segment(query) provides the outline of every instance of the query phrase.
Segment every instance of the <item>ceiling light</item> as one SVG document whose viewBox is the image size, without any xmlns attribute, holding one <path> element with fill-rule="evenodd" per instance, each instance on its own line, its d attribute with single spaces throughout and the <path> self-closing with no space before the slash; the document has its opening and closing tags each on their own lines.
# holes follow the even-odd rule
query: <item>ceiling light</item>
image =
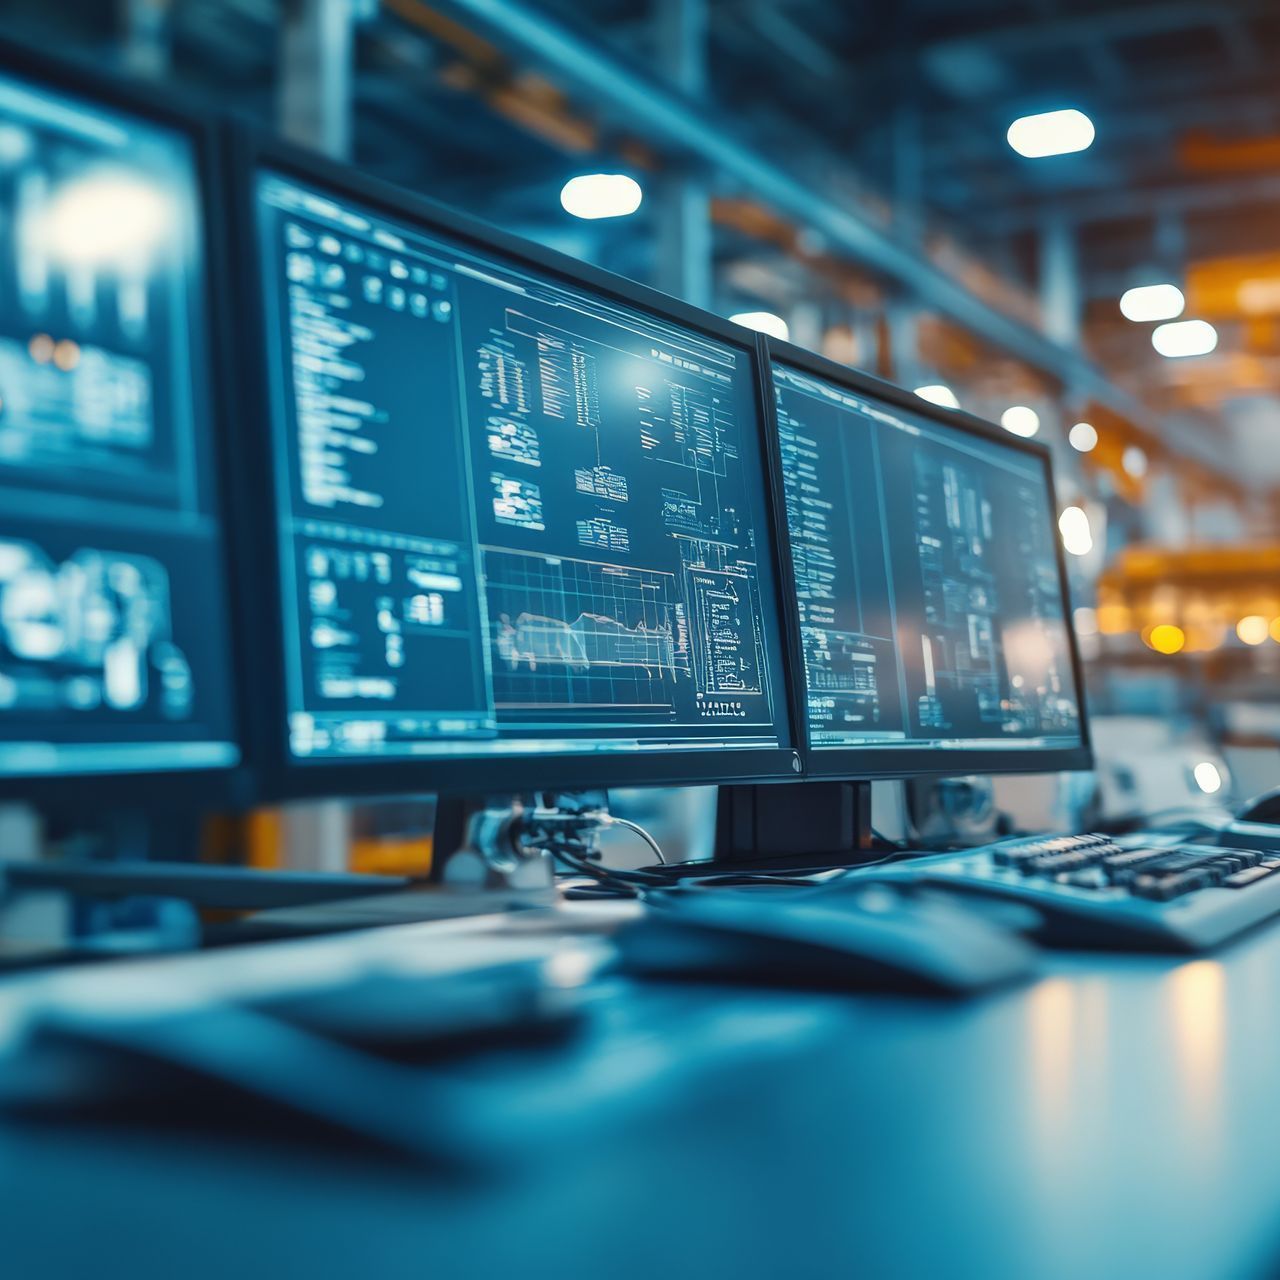
<svg viewBox="0 0 1280 1280">
<path fill-rule="evenodd" d="M 1185 304 L 1184 294 L 1176 285 L 1166 283 L 1131 288 L 1120 297 L 1119 307 L 1124 317 L 1135 322 L 1162 321 L 1172 320 L 1182 314 Z"/>
<path fill-rule="evenodd" d="M 1040 428 L 1040 417 L 1030 406 L 1016 405 L 1005 410 L 1001 417 L 1001 425 L 1010 432 L 1026 439 L 1035 436 Z"/>
<path fill-rule="evenodd" d="M 1098 433 L 1092 424 L 1083 421 L 1075 424 L 1070 430 L 1068 438 L 1070 445 L 1076 450 L 1083 453 L 1091 452 L 1096 446 L 1098 442 Z"/>
<path fill-rule="evenodd" d="M 1204 794 L 1211 795 L 1220 791 L 1223 785 L 1222 773 L 1216 764 L 1211 761 L 1205 760 L 1196 764 L 1193 769 L 1193 777 L 1197 786 Z"/>
<path fill-rule="evenodd" d="M 1065 109 L 1021 117 L 1011 124 L 1007 132 L 1007 142 L 1017 153 L 1028 158 L 1039 158 L 1083 151 L 1091 145 L 1095 137 L 1095 128 L 1088 116 L 1076 109 Z"/>
<path fill-rule="evenodd" d="M 1160 624 L 1153 627 L 1143 637 L 1148 646 L 1157 652 L 1168 656 L 1178 653 L 1184 648 L 1186 641 L 1185 632 L 1179 627 L 1172 624 Z"/>
<path fill-rule="evenodd" d="M 1124 449 L 1121 460 L 1121 465 L 1127 474 L 1136 479 L 1140 479 L 1145 476 L 1148 470 L 1149 462 L 1147 455 L 1143 449 L 1135 445 L 1130 445 Z"/>
<path fill-rule="evenodd" d="M 914 394 L 919 397 L 933 404 L 952 409 L 959 409 L 959 402 L 954 392 L 944 384 L 929 384 L 915 388 Z"/>
<path fill-rule="evenodd" d="M 1217 331 L 1212 324 L 1202 320 L 1188 320 L 1162 324 L 1152 332 L 1152 345 L 1160 355 L 1170 358 L 1179 358 L 1208 354 L 1216 348 L 1218 341 Z"/>
<path fill-rule="evenodd" d="M 1082 556 L 1088 555 L 1093 549 L 1093 540 L 1088 516 L 1084 509 L 1078 506 L 1070 506 L 1063 511 L 1059 519 L 1059 527 L 1064 547 L 1071 555 Z"/>
<path fill-rule="evenodd" d="M 1267 619 L 1260 615 L 1249 615 L 1240 619 L 1236 628 L 1236 633 L 1241 642 L 1250 646 L 1257 646 L 1266 641 L 1269 635 L 1269 624 Z"/>
<path fill-rule="evenodd" d="M 782 317 L 767 311 L 752 311 L 734 314 L 728 318 L 732 322 L 783 341 L 789 340 L 789 326 Z"/>
<path fill-rule="evenodd" d="M 576 176 L 565 183 L 560 194 L 560 201 L 563 208 L 575 217 L 591 220 L 627 216 L 636 212 L 642 201 L 643 193 L 639 183 L 628 175 L 597 173 Z"/>
</svg>

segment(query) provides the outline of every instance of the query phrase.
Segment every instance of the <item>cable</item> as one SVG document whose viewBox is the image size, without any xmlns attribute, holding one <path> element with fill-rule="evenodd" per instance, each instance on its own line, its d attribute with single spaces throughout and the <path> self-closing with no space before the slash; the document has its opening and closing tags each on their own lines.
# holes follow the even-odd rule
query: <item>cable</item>
<svg viewBox="0 0 1280 1280">
<path fill-rule="evenodd" d="M 611 892 L 628 897 L 642 897 L 653 891 L 687 890 L 763 886 L 791 886 L 816 889 L 867 868 L 918 855 L 873 830 L 872 835 L 889 850 L 879 858 L 844 868 L 825 868 L 806 873 L 734 871 L 684 877 L 673 873 L 657 841 L 637 822 L 603 813 L 564 815 L 553 812 L 539 812 L 531 815 L 531 830 L 524 836 L 530 847 L 542 849 L 560 863 Z M 592 830 L 617 825 L 639 835 L 656 857 L 662 870 L 612 868 L 604 866 L 590 844 Z M 592 890 L 582 890 L 589 896 L 594 896 Z"/>
<path fill-rule="evenodd" d="M 656 857 L 661 865 L 667 865 L 667 861 L 657 841 L 651 834 L 638 824 L 630 820 L 606 814 L 602 816 L 602 824 L 606 826 L 620 826 L 632 831 L 641 837 L 649 847 Z"/>
<path fill-rule="evenodd" d="M 631 874 L 612 870 L 591 862 L 585 858 L 580 858 L 563 846 L 548 849 L 553 858 L 565 864 L 578 873 L 587 877 L 625 897 L 640 897 L 642 889 L 661 887 L 661 883 L 654 884 L 650 882 L 630 879 Z"/>
<path fill-rule="evenodd" d="M 855 877 L 859 872 L 892 862 L 907 860 L 926 855 L 926 853 L 897 848 L 879 858 L 842 867 L 824 869 L 807 874 L 799 873 L 792 874 L 759 872 L 725 872 L 684 878 L 676 882 L 672 887 L 710 888 L 761 885 L 793 885 L 802 887 L 819 888 Z"/>
</svg>

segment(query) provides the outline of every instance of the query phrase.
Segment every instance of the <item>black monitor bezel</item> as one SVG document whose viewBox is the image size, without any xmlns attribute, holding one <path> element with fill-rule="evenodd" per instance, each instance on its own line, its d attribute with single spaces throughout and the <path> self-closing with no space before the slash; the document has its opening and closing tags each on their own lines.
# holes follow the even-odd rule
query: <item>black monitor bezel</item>
<svg viewBox="0 0 1280 1280">
<path fill-rule="evenodd" d="M 784 591 L 795 717 L 804 758 L 805 777 L 819 779 L 890 779 L 923 776 L 1026 774 L 1089 770 L 1093 765 L 1083 668 L 1074 626 L 1066 559 L 1060 537 L 1054 542 L 1072 665 L 1080 706 L 1080 744 L 1067 748 L 990 749 L 882 747 L 813 747 L 807 717 L 806 681 L 796 592 Z M 970 413 L 937 406 L 894 384 L 835 362 L 787 342 L 760 335 L 761 365 L 767 410 L 765 420 L 775 504 L 774 523 L 780 531 L 780 551 L 786 583 L 795 582 L 786 506 L 772 367 L 776 361 L 927 418 L 941 427 L 962 432 L 1039 459 L 1044 471 L 1051 512 L 1058 510 L 1050 448 L 1042 443 L 1017 436 Z"/>
<path fill-rule="evenodd" d="M 250 676 L 255 715 L 252 738 L 258 750 L 255 766 L 268 797 L 390 795 L 434 792 L 484 794 L 645 786 L 772 782 L 798 778 L 801 769 L 792 681 L 789 671 L 776 512 L 771 481 L 759 350 L 752 334 L 666 295 L 517 237 L 409 191 L 241 126 L 226 132 L 226 158 L 233 191 L 240 389 L 236 442 L 238 474 L 252 478 L 252 524 L 242 521 L 242 617 L 255 619 L 273 641 L 268 646 L 258 635 Z M 783 680 L 776 705 L 790 744 L 774 748 L 695 749 L 609 754 L 575 753 L 377 760 L 319 760 L 300 763 L 289 752 L 276 517 L 265 328 L 259 282 L 261 273 L 256 218 L 256 174 L 267 169 L 408 223 L 537 270 L 573 288 L 585 288 L 735 347 L 750 363 L 760 422 L 760 466 L 769 528 L 761 540 L 765 553 L 772 553 Z"/>
<path fill-rule="evenodd" d="M 76 57 L 51 55 L 13 38 L 0 38 L 0 70 L 20 80 L 92 102 L 184 134 L 192 143 L 206 275 L 203 301 L 208 347 L 208 371 L 216 494 L 223 531 L 223 569 L 230 607 L 233 573 L 229 475 L 225 450 L 227 330 L 222 282 L 228 277 L 219 217 L 225 205 L 213 109 L 169 90 L 143 89 Z M 158 811 L 246 807 L 253 799 L 245 739 L 248 707 L 242 698 L 240 628 L 228 625 L 227 639 L 234 703 L 231 739 L 241 752 L 239 764 L 179 770 L 93 771 L 28 775 L 0 775 L 0 799 L 27 802 L 45 811 L 89 816 L 85 808 L 102 812 L 141 808 Z"/>
</svg>

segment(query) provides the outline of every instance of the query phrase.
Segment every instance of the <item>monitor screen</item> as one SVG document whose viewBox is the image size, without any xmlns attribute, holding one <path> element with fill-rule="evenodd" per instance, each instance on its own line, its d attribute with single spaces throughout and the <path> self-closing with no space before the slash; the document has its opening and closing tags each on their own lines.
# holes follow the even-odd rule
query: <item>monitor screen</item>
<svg viewBox="0 0 1280 1280">
<path fill-rule="evenodd" d="M 190 136 L 0 72 L 0 778 L 229 767 L 239 760 L 233 723 L 222 540 L 217 516 L 196 156 Z"/>
<path fill-rule="evenodd" d="M 264 168 L 258 172 L 256 195 L 271 384 L 289 750 L 294 762 L 513 754 L 713 750 L 788 746 L 778 595 L 771 559 L 760 415 L 751 349 L 707 336 L 414 222 L 391 216 Z"/>
<path fill-rule="evenodd" d="M 808 732 L 814 748 L 1061 749 L 1081 746 L 1082 723 L 1046 460 L 1038 452 L 1007 445 L 775 360 L 772 368 L 789 537 L 804 658 Z"/>
</svg>

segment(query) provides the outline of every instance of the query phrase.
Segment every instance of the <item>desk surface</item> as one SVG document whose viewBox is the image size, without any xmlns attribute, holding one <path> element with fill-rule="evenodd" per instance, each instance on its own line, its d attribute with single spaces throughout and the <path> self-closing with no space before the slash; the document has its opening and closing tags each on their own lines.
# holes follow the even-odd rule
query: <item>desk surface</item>
<svg viewBox="0 0 1280 1280">
<path fill-rule="evenodd" d="M 582 1098 L 581 1120 L 559 1143 L 544 1135 L 497 1168 L 466 1174 L 425 1169 L 369 1151 L 292 1142 L 269 1146 L 219 1133 L 165 1133 L 6 1124 L 0 1128 L 0 1254 L 13 1277 L 306 1275 L 499 1276 L 827 1275 L 1219 1278 L 1262 1274 L 1280 1253 L 1280 1154 L 1276 1102 L 1280 1077 L 1280 927 L 1254 934 L 1212 958 L 1183 962 L 1147 957 L 1055 957 L 1039 982 L 971 1004 L 605 982 L 588 1030 L 568 1047 L 492 1054 L 467 1065 L 467 1076 L 540 1108 L 551 1091 Z"/>
</svg>

